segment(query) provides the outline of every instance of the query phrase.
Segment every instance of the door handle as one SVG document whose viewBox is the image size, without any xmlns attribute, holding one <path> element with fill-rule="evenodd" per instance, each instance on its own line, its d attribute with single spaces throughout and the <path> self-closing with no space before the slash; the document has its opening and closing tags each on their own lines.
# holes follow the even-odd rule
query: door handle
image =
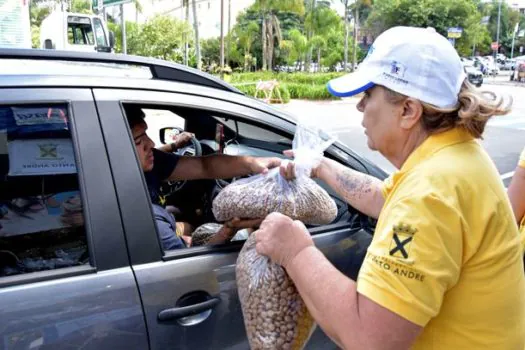
<svg viewBox="0 0 525 350">
<path fill-rule="evenodd" d="M 204 302 L 182 307 L 177 307 L 163 310 L 159 312 L 158 317 L 158 321 L 169 321 L 177 319 L 184 317 L 195 315 L 214 308 L 220 303 L 220 298 L 214 297 Z"/>
</svg>

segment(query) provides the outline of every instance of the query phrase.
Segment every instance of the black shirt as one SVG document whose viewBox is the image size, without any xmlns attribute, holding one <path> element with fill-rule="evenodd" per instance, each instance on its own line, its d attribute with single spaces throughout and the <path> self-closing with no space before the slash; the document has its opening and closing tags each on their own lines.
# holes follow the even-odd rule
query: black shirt
<svg viewBox="0 0 525 350">
<path fill-rule="evenodd" d="M 172 153 L 168 153 L 155 149 L 153 151 L 154 161 L 154 165 L 152 170 L 148 172 L 145 172 L 145 177 L 148 188 L 151 198 L 152 203 L 156 204 L 161 205 L 160 194 L 160 187 L 162 183 L 167 180 L 170 175 L 171 175 L 177 164 L 179 159 L 179 156 Z"/>
</svg>

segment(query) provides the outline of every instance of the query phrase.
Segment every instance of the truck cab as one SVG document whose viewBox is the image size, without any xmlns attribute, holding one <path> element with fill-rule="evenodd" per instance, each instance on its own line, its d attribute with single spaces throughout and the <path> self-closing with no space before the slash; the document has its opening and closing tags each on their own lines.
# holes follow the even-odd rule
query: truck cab
<svg viewBox="0 0 525 350">
<path fill-rule="evenodd" d="M 40 34 L 40 47 L 46 49 L 50 49 L 91 52 L 95 51 L 102 52 L 112 52 L 114 47 L 115 41 L 114 33 L 109 31 L 105 22 L 102 17 L 95 15 L 74 13 L 59 11 L 54 11 L 47 17 L 42 22 Z"/>
</svg>

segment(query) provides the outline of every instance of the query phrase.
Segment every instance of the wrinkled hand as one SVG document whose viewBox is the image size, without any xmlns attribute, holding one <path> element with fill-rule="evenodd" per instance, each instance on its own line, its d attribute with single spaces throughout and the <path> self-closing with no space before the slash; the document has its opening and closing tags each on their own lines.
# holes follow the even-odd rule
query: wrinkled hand
<svg viewBox="0 0 525 350">
<path fill-rule="evenodd" d="M 175 141 L 176 148 L 179 148 L 183 147 L 188 144 L 195 135 L 193 133 L 187 132 L 182 132 L 176 136 Z"/>
<path fill-rule="evenodd" d="M 253 174 L 266 174 L 270 169 L 278 167 L 281 165 L 281 159 L 276 157 L 271 157 L 267 158 L 250 158 L 248 164 L 249 168 L 249 172 Z"/>
<path fill-rule="evenodd" d="M 288 180 L 292 180 L 296 178 L 296 173 L 295 169 L 296 165 L 293 161 L 288 161 L 290 162 L 282 162 L 280 168 L 280 174 L 285 178 Z M 312 168 L 311 172 L 310 177 L 315 178 L 319 177 L 318 175 L 323 164 L 323 159 L 318 166 L 313 168 Z M 293 157 L 294 154 L 292 150 L 287 150 L 283 152 L 284 155 L 289 157 Z"/>
<path fill-rule="evenodd" d="M 262 223 L 259 229 L 254 233 L 256 241 L 256 249 L 259 254 L 267 256 L 274 262 L 286 268 L 289 264 L 302 250 L 314 245 L 313 241 L 306 227 L 299 221 L 294 221 L 288 217 L 278 213 L 270 213 Z"/>
</svg>

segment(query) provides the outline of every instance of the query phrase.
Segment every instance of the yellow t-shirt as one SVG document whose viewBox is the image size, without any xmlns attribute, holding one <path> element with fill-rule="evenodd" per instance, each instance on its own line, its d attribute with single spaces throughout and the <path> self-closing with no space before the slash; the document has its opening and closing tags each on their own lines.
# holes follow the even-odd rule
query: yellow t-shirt
<svg viewBox="0 0 525 350">
<path fill-rule="evenodd" d="M 406 319 L 425 328 L 414 344 L 413 349 L 525 349 L 525 275 L 517 228 L 509 201 L 496 169 L 486 152 L 465 130 L 459 128 L 431 136 L 411 154 L 399 172 L 394 173 L 384 184 L 385 203 L 379 218 L 374 237 L 359 275 L 357 285 L 358 292 Z"/>
</svg>

